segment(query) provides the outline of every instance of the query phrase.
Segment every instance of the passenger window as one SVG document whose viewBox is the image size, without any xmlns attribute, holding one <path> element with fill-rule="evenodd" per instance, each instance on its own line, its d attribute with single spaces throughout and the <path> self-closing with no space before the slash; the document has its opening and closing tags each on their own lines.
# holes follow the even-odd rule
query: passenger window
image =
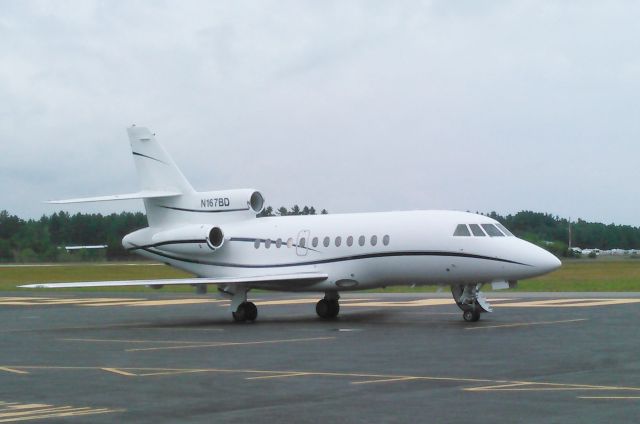
<svg viewBox="0 0 640 424">
<path fill-rule="evenodd" d="M 471 235 L 468 228 L 465 224 L 459 224 L 456 228 L 454 234 L 454 236 L 471 236 Z"/>
<path fill-rule="evenodd" d="M 365 242 L 365 236 L 361 235 L 359 238 L 358 242 L 359 246 L 364 246 Z"/>
<path fill-rule="evenodd" d="M 257 238 L 254 242 L 254 248 L 257 249 L 259 248 L 260 244 L 260 240 L 258 239 Z"/>
<path fill-rule="evenodd" d="M 390 241 L 390 237 L 389 235 L 385 235 L 382 240 L 384 246 L 388 246 Z"/>
<path fill-rule="evenodd" d="M 290 248 L 293 246 L 293 240 L 292 238 L 288 238 L 287 243 L 287 247 Z"/>
<path fill-rule="evenodd" d="M 269 249 L 271 244 L 271 240 L 270 239 L 266 239 L 265 242 L 265 248 Z"/>
<path fill-rule="evenodd" d="M 306 243 L 306 239 L 303 237 L 302 237 L 299 242 L 299 246 L 303 248 L 304 248 Z"/>
<path fill-rule="evenodd" d="M 485 234 L 478 224 L 469 224 L 470 229 L 474 236 L 480 237 L 484 237 L 486 235 Z"/>
<path fill-rule="evenodd" d="M 353 236 L 348 236 L 346 241 L 347 245 L 347 246 L 351 247 L 353 244 Z"/>
<path fill-rule="evenodd" d="M 482 227 L 487 233 L 490 237 L 504 237 L 504 235 L 492 224 L 481 224 Z"/>
<path fill-rule="evenodd" d="M 314 237 L 312 240 L 312 245 L 313 247 L 317 247 L 318 245 L 318 237 Z"/>
<path fill-rule="evenodd" d="M 325 237 L 323 241 L 323 243 L 324 247 L 328 247 L 330 243 L 330 239 L 329 237 Z"/>
<path fill-rule="evenodd" d="M 336 247 L 340 247 L 341 243 L 341 237 L 339 236 L 337 237 L 336 237 L 335 241 L 335 245 Z"/>
<path fill-rule="evenodd" d="M 505 226 L 499 223 L 498 223 L 496 224 L 495 224 L 504 234 L 511 237 L 515 237 Z"/>
<path fill-rule="evenodd" d="M 377 244 L 377 237 L 378 236 L 374 235 L 372 236 L 370 241 L 372 246 L 376 246 Z"/>
<path fill-rule="evenodd" d="M 276 241 L 276 248 L 280 248 L 282 245 L 282 239 L 280 238 L 279 237 Z"/>
</svg>

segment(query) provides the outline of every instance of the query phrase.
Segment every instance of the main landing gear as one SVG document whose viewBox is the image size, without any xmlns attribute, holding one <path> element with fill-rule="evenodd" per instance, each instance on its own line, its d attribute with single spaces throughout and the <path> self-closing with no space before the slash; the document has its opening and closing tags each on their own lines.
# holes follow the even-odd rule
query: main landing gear
<svg viewBox="0 0 640 424">
<path fill-rule="evenodd" d="M 224 293 L 232 296 L 230 308 L 231 309 L 233 318 L 235 322 L 255 321 L 257 319 L 258 311 L 256 306 L 254 303 L 247 301 L 247 293 L 248 289 L 244 286 L 240 285 L 236 285 L 235 287 L 227 287 Z"/>
<path fill-rule="evenodd" d="M 465 285 L 452 285 L 451 289 L 453 297 L 457 305 L 463 312 L 463 319 L 468 322 L 477 322 L 480 318 L 480 314 L 484 312 L 492 312 L 493 310 L 480 290 L 483 284 L 467 284 Z"/>
<path fill-rule="evenodd" d="M 324 298 L 317 302 L 316 307 L 316 312 L 320 318 L 327 319 L 333 319 L 337 317 L 340 309 L 339 304 L 339 294 L 336 292 L 326 292 Z"/>
<path fill-rule="evenodd" d="M 252 321 L 256 320 L 258 312 L 257 308 L 255 304 L 251 302 L 246 301 L 241 303 L 232 314 L 233 317 L 236 322 Z"/>
</svg>

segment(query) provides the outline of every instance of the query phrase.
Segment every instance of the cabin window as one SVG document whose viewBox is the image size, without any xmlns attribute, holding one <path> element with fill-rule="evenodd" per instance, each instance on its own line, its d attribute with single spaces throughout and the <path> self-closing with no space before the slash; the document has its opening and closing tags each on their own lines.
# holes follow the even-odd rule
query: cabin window
<svg viewBox="0 0 640 424">
<path fill-rule="evenodd" d="M 511 237 L 515 237 L 505 226 L 499 223 L 498 223 L 496 224 L 495 224 L 505 235 Z"/>
<path fill-rule="evenodd" d="M 280 238 L 279 237 L 276 241 L 276 248 L 280 248 L 282 245 L 282 239 Z"/>
<path fill-rule="evenodd" d="M 490 237 L 504 237 L 504 233 L 503 235 L 493 224 L 481 224 L 482 227 L 487 233 Z"/>
<path fill-rule="evenodd" d="M 304 248 L 306 244 L 306 240 L 303 236 L 299 241 L 299 246 L 303 248 Z"/>
<path fill-rule="evenodd" d="M 323 243 L 324 247 L 328 247 L 330 243 L 330 239 L 329 237 L 325 237 L 323 241 Z"/>
<path fill-rule="evenodd" d="M 318 237 L 314 237 L 312 240 L 312 245 L 314 248 L 318 246 Z"/>
<path fill-rule="evenodd" d="M 470 229 L 474 236 L 480 237 L 484 237 L 486 235 L 478 224 L 469 224 Z"/>
<path fill-rule="evenodd" d="M 365 240 L 366 240 L 364 235 L 361 235 L 359 238 L 358 243 L 360 246 L 364 246 L 365 242 Z"/>
<path fill-rule="evenodd" d="M 290 248 L 293 246 L 293 240 L 292 238 L 288 238 L 287 243 L 287 247 Z"/>
<path fill-rule="evenodd" d="M 454 234 L 454 236 L 471 236 L 471 235 L 468 228 L 465 224 L 459 224 L 456 228 Z"/>
<path fill-rule="evenodd" d="M 372 246 L 376 246 L 377 244 L 377 236 L 375 235 L 373 235 L 370 240 L 370 242 Z"/>
<path fill-rule="evenodd" d="M 340 247 L 342 240 L 340 236 L 337 236 L 335 240 L 335 245 L 336 247 Z"/>
<path fill-rule="evenodd" d="M 254 242 L 254 248 L 257 249 L 259 248 L 260 244 L 260 240 L 258 239 L 257 238 Z"/>
<path fill-rule="evenodd" d="M 351 247 L 353 244 L 353 236 L 348 236 L 346 242 L 347 246 Z"/>
<path fill-rule="evenodd" d="M 384 235 L 382 241 L 384 246 L 388 246 L 390 242 L 390 236 L 388 235 Z"/>
<path fill-rule="evenodd" d="M 266 239 L 265 242 L 265 248 L 269 249 L 271 245 L 271 241 L 270 239 Z"/>
</svg>

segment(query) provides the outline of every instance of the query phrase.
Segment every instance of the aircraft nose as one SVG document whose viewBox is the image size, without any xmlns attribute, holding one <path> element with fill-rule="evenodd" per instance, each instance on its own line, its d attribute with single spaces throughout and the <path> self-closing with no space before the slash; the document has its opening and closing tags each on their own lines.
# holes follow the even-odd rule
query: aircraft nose
<svg viewBox="0 0 640 424">
<path fill-rule="evenodd" d="M 541 248 L 537 248 L 539 249 L 536 262 L 536 266 L 541 272 L 548 273 L 554 271 L 559 268 L 562 264 L 560 260 L 557 257 L 546 250 Z"/>
</svg>

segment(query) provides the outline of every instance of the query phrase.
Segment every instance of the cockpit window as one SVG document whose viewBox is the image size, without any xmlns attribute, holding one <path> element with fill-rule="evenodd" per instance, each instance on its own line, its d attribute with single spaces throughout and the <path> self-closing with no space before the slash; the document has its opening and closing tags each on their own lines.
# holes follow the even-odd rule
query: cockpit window
<svg viewBox="0 0 640 424">
<path fill-rule="evenodd" d="M 498 223 L 496 224 L 495 224 L 505 235 L 511 237 L 515 237 L 505 226 L 499 223 Z"/>
<path fill-rule="evenodd" d="M 483 237 L 486 235 L 478 224 L 469 224 L 470 229 L 474 236 Z"/>
<path fill-rule="evenodd" d="M 504 237 L 504 234 L 497 228 L 492 224 L 481 224 L 482 227 L 487 233 L 490 237 Z"/>
<path fill-rule="evenodd" d="M 471 236 L 471 235 L 468 228 L 465 224 L 459 224 L 456 228 L 454 234 L 454 236 Z"/>
</svg>

